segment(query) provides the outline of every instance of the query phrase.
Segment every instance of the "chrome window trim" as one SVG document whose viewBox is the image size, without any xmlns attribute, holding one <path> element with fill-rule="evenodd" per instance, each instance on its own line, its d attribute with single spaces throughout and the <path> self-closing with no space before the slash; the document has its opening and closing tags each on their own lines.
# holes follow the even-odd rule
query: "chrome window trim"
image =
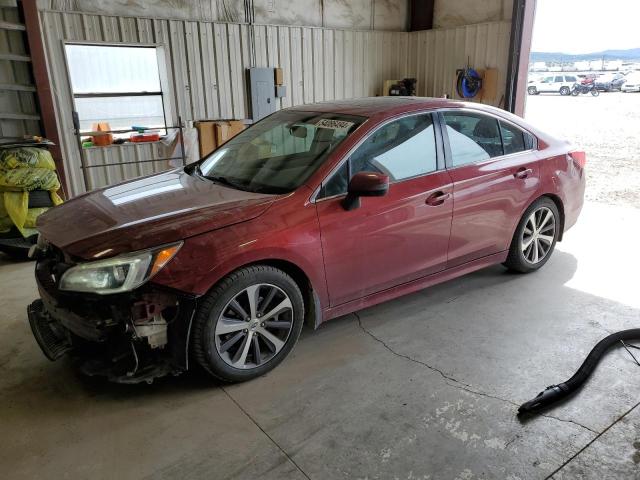
<svg viewBox="0 0 640 480">
<path fill-rule="evenodd" d="M 445 165 L 441 170 L 438 166 L 438 138 L 436 130 L 437 119 L 433 117 L 438 111 L 434 109 L 429 109 L 416 112 L 405 113 L 394 116 L 387 119 L 364 137 L 349 150 L 340 161 L 325 177 L 316 188 L 310 197 L 309 202 L 314 203 L 346 196 L 346 193 L 343 193 L 317 199 L 317 197 L 322 187 L 343 165 L 359 147 L 375 133 L 388 124 L 398 120 L 415 116 L 428 114 L 432 116 L 432 124 L 434 128 L 434 132 L 436 149 L 436 170 L 390 182 L 390 185 L 405 181 L 422 177 L 447 169 Z"/>
</svg>

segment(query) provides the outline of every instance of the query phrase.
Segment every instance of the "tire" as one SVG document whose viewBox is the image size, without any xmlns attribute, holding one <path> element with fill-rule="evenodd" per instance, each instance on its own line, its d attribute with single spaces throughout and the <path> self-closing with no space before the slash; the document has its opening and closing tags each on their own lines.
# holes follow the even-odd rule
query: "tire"
<svg viewBox="0 0 640 480">
<path fill-rule="evenodd" d="M 599 96 L 600 92 L 596 89 L 593 89 L 591 92 L 592 96 L 596 97 Z"/>
<path fill-rule="evenodd" d="M 569 87 L 565 86 L 562 86 L 559 91 L 560 95 L 565 96 L 569 95 L 570 94 L 570 90 Z"/>
<path fill-rule="evenodd" d="M 504 264 L 509 270 L 521 273 L 528 273 L 539 269 L 547 262 L 554 250 L 561 227 L 558 209 L 555 203 L 549 197 L 541 197 L 528 207 L 517 226 L 511 243 L 508 256 Z M 533 235 L 527 233 L 532 231 L 532 222 L 537 222 L 538 226 L 542 223 L 542 230 L 538 230 L 538 236 L 529 242 L 529 248 L 525 244 Z M 550 220 L 546 219 L 548 213 L 552 213 L 553 227 L 553 235 L 550 235 Z M 544 252 L 543 257 L 539 257 L 539 252 Z M 542 239 L 543 235 L 552 239 Z M 540 248 L 537 253 L 532 248 Z"/>
<path fill-rule="evenodd" d="M 571 93 L 572 96 L 578 96 L 580 93 L 580 91 L 576 88 L 572 90 Z"/>
<path fill-rule="evenodd" d="M 283 271 L 267 265 L 256 265 L 237 270 L 223 279 L 205 296 L 195 315 L 191 342 L 193 355 L 197 362 L 214 377 L 225 382 L 239 382 L 249 380 L 265 374 L 274 368 L 291 352 L 297 341 L 304 323 L 304 304 L 301 291 L 293 279 Z M 248 297 L 252 291 L 256 301 L 253 308 Z M 267 318 L 268 313 L 277 310 L 281 312 Z"/>
<path fill-rule="evenodd" d="M 538 93 L 536 87 L 532 86 L 531 86 L 527 88 L 527 91 L 529 95 L 536 95 Z"/>
</svg>

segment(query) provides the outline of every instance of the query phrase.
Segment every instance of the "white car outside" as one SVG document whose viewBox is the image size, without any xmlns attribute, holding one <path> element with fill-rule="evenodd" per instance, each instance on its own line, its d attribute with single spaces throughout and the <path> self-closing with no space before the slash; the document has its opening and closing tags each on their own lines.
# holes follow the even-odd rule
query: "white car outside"
<svg viewBox="0 0 640 480">
<path fill-rule="evenodd" d="M 528 84 L 527 88 L 527 92 L 532 95 L 543 93 L 559 93 L 562 95 L 569 95 L 573 86 L 579 79 L 574 75 L 567 75 L 561 74 L 559 75 L 546 76 L 541 81 Z"/>
<path fill-rule="evenodd" d="M 622 92 L 640 92 L 640 72 L 632 72 L 627 75 L 625 83 L 621 87 Z"/>
</svg>

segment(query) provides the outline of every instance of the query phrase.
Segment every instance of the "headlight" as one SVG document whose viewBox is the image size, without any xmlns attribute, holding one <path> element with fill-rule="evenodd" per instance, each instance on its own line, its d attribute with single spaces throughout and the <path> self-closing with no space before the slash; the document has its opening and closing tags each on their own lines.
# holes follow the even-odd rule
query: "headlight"
<svg viewBox="0 0 640 480">
<path fill-rule="evenodd" d="M 62 276 L 59 286 L 59 290 L 82 292 L 88 292 L 100 294 L 109 294 L 130 291 L 145 283 L 166 265 L 175 255 L 183 244 L 180 243 L 148 250 L 122 255 L 107 259 L 77 265 L 67 270 Z"/>
</svg>

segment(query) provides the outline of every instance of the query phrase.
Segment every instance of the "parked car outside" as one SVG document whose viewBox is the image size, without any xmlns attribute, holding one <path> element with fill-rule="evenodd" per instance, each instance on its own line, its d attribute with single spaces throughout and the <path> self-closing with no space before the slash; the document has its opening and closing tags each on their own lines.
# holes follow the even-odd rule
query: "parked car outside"
<svg viewBox="0 0 640 480">
<path fill-rule="evenodd" d="M 572 87 L 578 80 L 576 75 L 555 75 L 544 77 L 541 81 L 528 84 L 527 91 L 529 95 L 536 95 L 542 93 L 558 93 L 562 95 L 570 95 Z"/>
<path fill-rule="evenodd" d="M 608 92 L 616 90 L 621 90 L 622 85 L 624 84 L 626 80 L 624 75 L 621 73 L 606 73 L 596 78 L 595 85 L 598 90 Z"/>
<path fill-rule="evenodd" d="M 577 75 L 578 78 L 581 85 L 587 85 L 591 84 L 595 82 L 596 76 L 595 74 L 587 74 L 585 75 Z"/>
<path fill-rule="evenodd" d="M 475 103 L 415 97 L 378 97 L 299 106 L 274 113 L 251 126 L 202 160 L 188 166 L 91 192 L 50 210 L 40 218 L 35 274 L 40 296 L 28 309 L 31 328 L 46 357 L 54 360 L 68 353 L 77 358 L 83 372 L 130 384 L 184 371 L 198 364 L 222 381 L 243 381 L 262 375 L 278 365 L 293 349 L 305 321 L 315 327 L 328 320 L 500 262 L 514 272 L 530 273 L 543 266 L 581 211 L 585 186 L 585 155 L 565 141 L 553 138 L 504 110 Z"/>
<path fill-rule="evenodd" d="M 630 73 L 626 76 L 626 82 L 622 85 L 621 90 L 623 92 L 640 92 L 640 72 L 635 71 Z"/>
</svg>

